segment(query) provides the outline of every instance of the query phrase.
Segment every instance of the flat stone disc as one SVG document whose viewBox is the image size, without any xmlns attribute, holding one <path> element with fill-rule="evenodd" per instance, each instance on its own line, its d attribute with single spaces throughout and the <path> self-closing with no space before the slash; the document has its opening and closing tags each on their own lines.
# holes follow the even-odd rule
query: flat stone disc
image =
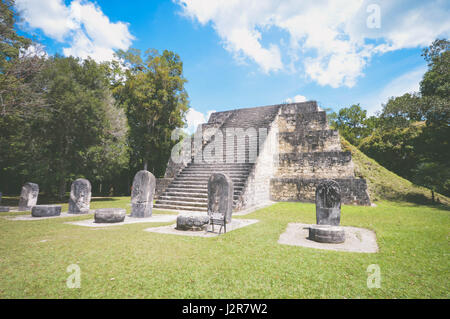
<svg viewBox="0 0 450 319">
<path fill-rule="evenodd" d="M 205 229 L 209 222 L 209 217 L 207 214 L 201 213 L 188 213 L 186 214 L 178 215 L 177 218 L 176 225 L 176 229 L 179 230 L 195 230 L 199 231 Z"/>
<path fill-rule="evenodd" d="M 341 243 L 345 242 L 345 232 L 343 228 L 338 226 L 322 225 L 316 225 L 309 228 L 309 235 L 308 239 L 318 242 L 323 243 Z"/>
<path fill-rule="evenodd" d="M 31 212 L 32 217 L 47 217 L 60 216 L 61 212 L 61 206 L 59 205 L 37 205 L 32 207 Z"/>
<path fill-rule="evenodd" d="M 119 223 L 124 221 L 126 215 L 126 211 L 125 209 L 117 208 L 105 208 L 101 209 L 96 209 L 94 217 L 95 223 Z"/>
</svg>

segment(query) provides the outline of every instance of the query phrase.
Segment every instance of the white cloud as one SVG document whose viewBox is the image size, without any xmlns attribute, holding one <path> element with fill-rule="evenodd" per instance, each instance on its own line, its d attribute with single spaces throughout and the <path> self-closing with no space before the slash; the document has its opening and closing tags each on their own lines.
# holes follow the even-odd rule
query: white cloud
<svg viewBox="0 0 450 319">
<path fill-rule="evenodd" d="M 224 42 L 224 47 L 239 58 L 246 57 L 258 64 L 264 72 L 284 70 L 286 65 L 290 71 L 293 64 L 297 72 L 303 72 L 311 79 L 322 85 L 328 85 L 334 88 L 343 86 L 352 87 L 356 84 L 358 78 L 364 75 L 364 69 L 373 55 L 382 54 L 389 51 L 428 45 L 437 37 L 450 35 L 449 5 L 443 0 L 425 1 L 394 0 L 381 2 L 377 5 L 380 13 L 380 28 L 369 28 L 366 22 L 374 16 L 370 6 L 378 3 L 372 0 L 344 0 L 340 1 L 326 0 L 305 1 L 289 0 L 173 0 L 181 6 L 183 14 L 204 25 L 210 23 Z M 274 30 L 288 35 L 288 41 L 281 37 L 278 41 L 264 45 L 262 40 L 267 30 Z"/>
<path fill-rule="evenodd" d="M 31 44 L 33 45 L 29 45 L 26 49 L 22 49 L 20 52 L 20 56 L 23 57 L 35 57 L 33 56 L 48 58 L 48 55 L 46 51 L 44 46 L 39 44 Z"/>
<path fill-rule="evenodd" d="M 27 27 L 34 29 L 41 29 L 45 35 L 58 41 L 64 43 L 68 43 L 70 46 L 63 49 L 63 53 L 67 56 L 71 55 L 82 58 L 86 58 L 89 56 L 98 61 L 104 61 L 112 59 L 114 51 L 118 49 L 125 50 L 129 48 L 134 37 L 130 34 L 127 23 L 119 22 L 111 22 L 98 6 L 91 2 L 86 0 L 74 0 L 67 7 L 63 0 L 16 0 L 16 7 L 21 12 Z"/>
<path fill-rule="evenodd" d="M 415 69 L 400 76 L 391 81 L 382 89 L 374 96 L 369 96 L 364 102 L 363 98 L 362 104 L 363 108 L 368 110 L 369 115 L 373 115 L 376 112 L 382 110 L 382 104 L 386 103 L 390 97 L 394 97 L 401 96 L 405 94 L 419 91 L 420 86 L 420 82 L 422 79 L 424 74 L 428 69 L 424 66 Z"/>
<path fill-rule="evenodd" d="M 216 112 L 214 111 L 209 111 L 206 116 L 202 113 L 198 111 L 193 108 L 191 108 L 187 111 L 186 116 L 187 127 L 185 130 L 190 134 L 194 133 L 196 130 L 198 125 L 201 124 L 206 123 L 211 113 Z"/>
<path fill-rule="evenodd" d="M 293 98 L 288 98 L 284 101 L 287 103 L 297 103 L 306 102 L 307 100 L 308 99 L 304 96 L 300 95 L 297 95 Z"/>
</svg>

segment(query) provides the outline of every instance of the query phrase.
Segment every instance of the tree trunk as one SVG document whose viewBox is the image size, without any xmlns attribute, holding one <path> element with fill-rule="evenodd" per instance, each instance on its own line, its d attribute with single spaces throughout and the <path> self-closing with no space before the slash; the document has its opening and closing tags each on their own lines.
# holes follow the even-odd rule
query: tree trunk
<svg viewBox="0 0 450 319">
<path fill-rule="evenodd" d="M 432 198 L 432 203 L 435 203 L 435 195 L 433 190 L 431 190 L 432 197 L 431 200 Z"/>
<path fill-rule="evenodd" d="M 65 194 L 66 188 L 66 183 L 64 178 L 61 178 L 59 188 L 59 199 L 62 200 L 63 200 Z"/>
<path fill-rule="evenodd" d="M 148 165 L 148 161 L 146 159 L 144 162 L 144 170 L 147 170 Z"/>
</svg>

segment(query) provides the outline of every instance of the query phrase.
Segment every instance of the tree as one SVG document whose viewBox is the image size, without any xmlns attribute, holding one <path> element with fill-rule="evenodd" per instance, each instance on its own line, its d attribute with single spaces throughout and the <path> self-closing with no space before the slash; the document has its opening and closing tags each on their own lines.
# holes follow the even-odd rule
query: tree
<svg viewBox="0 0 450 319">
<path fill-rule="evenodd" d="M 423 54 L 422 55 L 428 63 L 429 70 L 425 74 L 420 84 L 420 91 L 423 96 L 436 96 L 447 100 L 447 104 L 450 97 L 450 54 L 449 50 L 450 46 L 450 42 L 446 39 L 438 39 L 433 42 L 431 46 L 423 50 Z"/>
<path fill-rule="evenodd" d="M 14 4 L 14 0 L 2 0 L 0 3 L 0 116 L 5 116 L 14 113 L 23 117 L 30 114 L 34 107 L 42 105 L 42 100 L 36 87 L 35 77 L 42 68 L 45 60 L 39 51 L 40 46 L 33 43 L 32 40 L 18 35 L 14 27 L 14 23 L 20 18 L 13 9 Z"/>
<path fill-rule="evenodd" d="M 127 127 L 124 112 L 117 108 L 109 90 L 109 86 L 105 72 L 106 68 L 90 59 L 82 61 L 73 57 L 65 58 L 57 56 L 50 58 L 41 78 L 46 85 L 45 98 L 50 107 L 37 114 L 34 130 L 35 134 L 34 140 L 41 150 L 35 159 L 43 173 L 40 179 L 46 181 L 49 190 L 54 190 L 54 185 L 58 184 L 58 193 L 60 198 L 64 195 L 67 181 L 82 176 L 97 179 L 101 179 L 110 174 L 114 167 L 119 167 L 126 160 L 126 153 L 125 140 Z"/>
<path fill-rule="evenodd" d="M 373 129 L 374 122 L 374 118 L 367 118 L 367 111 L 362 109 L 359 104 L 355 104 L 348 108 L 344 108 L 340 109 L 338 113 L 333 113 L 330 115 L 331 125 L 333 128 L 338 129 L 341 134 L 353 145 L 358 145 L 361 140 L 369 135 Z"/>
<path fill-rule="evenodd" d="M 126 111 L 130 128 L 129 139 L 132 167 L 142 167 L 146 169 L 150 168 L 155 175 L 162 175 L 169 157 L 171 148 L 177 143 L 170 138 L 173 130 L 184 126 L 184 117 L 188 107 L 188 96 L 184 88 L 186 80 L 183 76 L 183 65 L 178 55 L 170 51 L 165 50 L 162 54 L 155 50 L 147 50 L 142 57 L 140 50 L 132 49 L 126 52 L 120 51 L 116 54 L 126 68 L 126 80 L 121 87 L 115 84 L 115 96 Z"/>
<path fill-rule="evenodd" d="M 18 35 L 14 27 L 15 24 L 20 18 L 13 9 L 15 1 L 9 0 L 1 0 L 0 5 L 0 186 L 3 191 L 9 191 L 16 190 L 24 180 L 29 172 L 27 161 L 32 158 L 30 150 L 32 146 L 29 137 L 32 133 L 31 124 L 34 120 L 34 115 L 37 110 L 46 107 L 45 102 L 42 97 L 43 89 L 42 83 L 37 79 L 45 63 L 45 57 L 34 50 L 29 49 L 39 47 L 29 39 Z"/>
</svg>

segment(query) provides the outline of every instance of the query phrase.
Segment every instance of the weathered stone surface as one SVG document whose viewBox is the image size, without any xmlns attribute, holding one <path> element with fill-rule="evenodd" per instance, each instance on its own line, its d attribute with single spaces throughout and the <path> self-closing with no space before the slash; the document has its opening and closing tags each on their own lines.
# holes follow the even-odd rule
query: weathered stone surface
<svg viewBox="0 0 450 319">
<path fill-rule="evenodd" d="M 83 214 L 88 213 L 90 208 L 91 194 L 91 183 L 86 179 L 81 178 L 76 180 L 72 183 L 69 201 L 69 207 L 68 214 Z"/>
<path fill-rule="evenodd" d="M 208 224 L 209 222 L 209 217 L 207 214 L 203 213 L 189 213 L 180 215 L 177 216 L 176 225 L 176 229 L 179 230 L 204 230 Z"/>
<path fill-rule="evenodd" d="M 139 218 L 150 217 L 152 216 L 153 199 L 155 191 L 156 184 L 156 180 L 153 174 L 145 170 L 140 170 L 135 176 L 133 182 L 131 198 L 132 210 L 130 216 Z"/>
<path fill-rule="evenodd" d="M 279 158 L 279 165 L 277 173 L 277 177 L 292 177 L 296 176 L 304 178 L 354 178 L 354 166 L 350 152 L 340 152 L 319 152 L 297 153 L 280 153 Z"/>
<path fill-rule="evenodd" d="M 341 206 L 341 199 L 340 188 L 338 183 L 332 180 L 326 180 L 317 186 L 316 193 L 316 220 L 318 225 L 332 225 L 337 226 L 340 224 Z"/>
<path fill-rule="evenodd" d="M 208 215 L 217 214 L 225 215 L 226 223 L 230 223 L 232 217 L 233 195 L 233 183 L 230 177 L 225 174 L 221 173 L 216 173 L 211 175 L 208 181 Z"/>
<path fill-rule="evenodd" d="M 10 208 L 6 206 L 0 206 L 0 212 L 9 212 L 10 210 Z"/>
<path fill-rule="evenodd" d="M 22 189 L 19 202 L 19 206 L 18 210 L 21 211 L 31 210 L 31 207 L 35 206 L 37 202 L 39 190 L 39 186 L 37 184 L 28 182 L 22 188 Z"/>
<path fill-rule="evenodd" d="M 315 193 L 317 186 L 325 180 L 320 178 L 315 179 L 301 178 L 272 178 L 270 184 L 271 200 L 276 201 L 298 201 L 315 203 Z M 332 179 L 339 184 L 341 191 L 341 203 L 348 205 L 359 205 L 370 206 L 371 204 L 367 189 L 367 184 L 365 179 L 355 178 L 341 178 L 337 179 Z"/>
<path fill-rule="evenodd" d="M 345 242 L 345 232 L 342 227 L 327 225 L 317 225 L 309 227 L 309 235 L 308 239 L 318 242 L 323 243 L 341 243 Z"/>
<path fill-rule="evenodd" d="M 61 212 L 61 206 L 59 205 L 37 205 L 32 207 L 31 212 L 32 217 L 45 217 L 60 216 Z"/>
<path fill-rule="evenodd" d="M 170 184 L 173 180 L 173 178 L 156 178 L 155 197 L 155 199 L 159 197 Z"/>
<path fill-rule="evenodd" d="M 187 151 L 180 165 L 169 162 L 165 177 L 174 178 L 155 204 L 156 208 L 200 211 L 207 211 L 203 190 L 207 185 L 205 175 L 211 172 L 219 172 L 229 174 L 234 184 L 234 197 L 233 208 L 237 210 L 248 208 L 268 200 L 295 201 L 314 201 L 315 188 L 320 180 L 329 179 L 344 181 L 341 186 L 343 202 L 347 204 L 370 205 L 370 200 L 364 180 L 357 178 L 351 154 L 342 150 L 338 131 L 329 128 L 326 112 L 319 108 L 316 101 L 284 104 L 212 113 L 207 124 L 202 125 L 196 132 L 203 132 L 203 140 L 199 143 L 188 142 L 191 152 Z M 234 140 L 237 130 L 243 130 L 246 140 Z M 235 129 L 229 144 L 228 130 Z M 194 150 L 197 144 L 203 145 L 202 152 Z M 257 139 L 252 138 L 256 135 L 247 133 L 253 131 L 257 132 Z M 293 179 L 301 181 L 292 183 Z"/>
<path fill-rule="evenodd" d="M 116 223 L 123 222 L 126 216 L 126 211 L 125 209 L 115 208 L 104 208 L 102 209 L 97 209 L 95 212 L 94 217 L 95 223 Z"/>
</svg>

